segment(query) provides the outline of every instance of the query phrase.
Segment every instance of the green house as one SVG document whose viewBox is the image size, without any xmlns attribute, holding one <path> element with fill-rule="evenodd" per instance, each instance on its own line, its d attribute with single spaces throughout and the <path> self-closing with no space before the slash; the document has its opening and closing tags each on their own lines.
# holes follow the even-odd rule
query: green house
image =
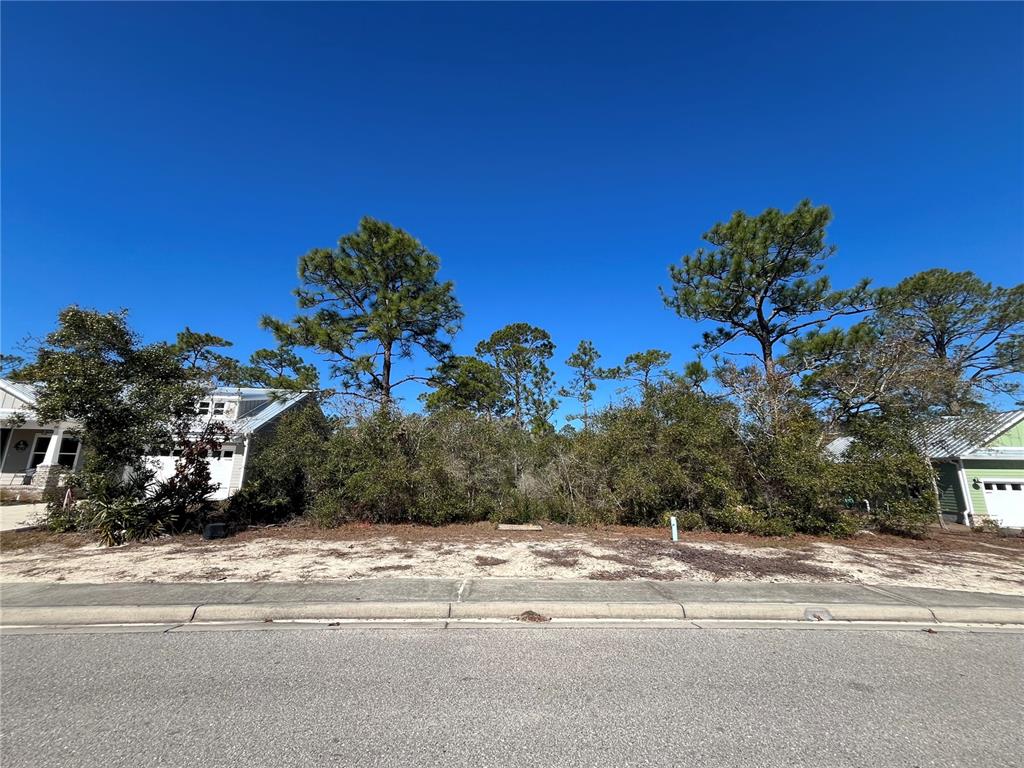
<svg viewBox="0 0 1024 768">
<path fill-rule="evenodd" d="M 1006 528 L 1024 528 L 1024 409 L 1004 412 L 988 412 L 966 416 L 945 417 L 930 425 L 914 440 L 919 450 L 930 459 L 935 470 L 941 510 L 944 520 L 975 526 L 988 520 Z M 853 438 L 841 435 L 825 447 L 826 454 L 834 460 L 842 461 Z"/>
<path fill-rule="evenodd" d="M 948 521 L 977 525 L 988 519 L 1003 527 L 1024 528 L 1024 409 L 945 418 L 930 428 L 920 441 L 920 448 L 932 462 L 936 470 L 941 510 Z"/>
</svg>

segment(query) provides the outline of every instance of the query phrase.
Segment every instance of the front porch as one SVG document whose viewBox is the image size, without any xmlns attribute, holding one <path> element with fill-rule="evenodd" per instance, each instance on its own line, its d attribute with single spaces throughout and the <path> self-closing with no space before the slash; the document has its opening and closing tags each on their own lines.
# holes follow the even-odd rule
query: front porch
<svg viewBox="0 0 1024 768">
<path fill-rule="evenodd" d="M 27 500 L 40 498 L 47 489 L 61 487 L 65 474 L 80 469 L 82 460 L 81 441 L 73 431 L 70 424 L 45 425 L 27 421 L 17 426 L 0 428 L 0 491 L 4 499 L 14 499 Z"/>
</svg>

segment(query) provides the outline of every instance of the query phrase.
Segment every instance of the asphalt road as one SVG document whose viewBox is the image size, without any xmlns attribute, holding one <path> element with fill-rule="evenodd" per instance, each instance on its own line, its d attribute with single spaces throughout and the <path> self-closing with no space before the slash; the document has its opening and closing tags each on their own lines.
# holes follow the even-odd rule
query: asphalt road
<svg viewBox="0 0 1024 768">
<path fill-rule="evenodd" d="M 21 635 L 1 638 L 0 760 L 5 768 L 21 766 L 458 766 L 873 766 L 1019 766 L 1024 758 L 1024 634 L 927 633 L 918 631 L 599 629 L 544 626 L 531 628 L 427 629 L 328 629 L 300 631 Z"/>
</svg>

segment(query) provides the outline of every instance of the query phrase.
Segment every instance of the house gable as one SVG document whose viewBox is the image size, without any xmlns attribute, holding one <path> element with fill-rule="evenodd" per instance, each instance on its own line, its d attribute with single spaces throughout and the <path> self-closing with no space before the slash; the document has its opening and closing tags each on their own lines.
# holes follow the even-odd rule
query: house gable
<svg viewBox="0 0 1024 768">
<path fill-rule="evenodd" d="M 984 444 L 984 448 L 1024 448 L 1024 420 L 1020 420 Z"/>
<path fill-rule="evenodd" d="M 30 411 L 34 405 L 35 401 L 32 391 L 29 387 L 11 382 L 0 378 L 0 410 L 11 411 Z"/>
</svg>

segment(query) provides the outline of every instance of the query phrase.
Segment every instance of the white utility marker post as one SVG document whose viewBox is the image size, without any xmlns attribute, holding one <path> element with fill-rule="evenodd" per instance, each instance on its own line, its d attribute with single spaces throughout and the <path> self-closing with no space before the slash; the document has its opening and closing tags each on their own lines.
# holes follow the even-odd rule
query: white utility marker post
<svg viewBox="0 0 1024 768">
<path fill-rule="evenodd" d="M 670 521 L 672 541 L 678 541 L 678 535 L 677 518 L 674 516 L 670 516 Z"/>
</svg>

